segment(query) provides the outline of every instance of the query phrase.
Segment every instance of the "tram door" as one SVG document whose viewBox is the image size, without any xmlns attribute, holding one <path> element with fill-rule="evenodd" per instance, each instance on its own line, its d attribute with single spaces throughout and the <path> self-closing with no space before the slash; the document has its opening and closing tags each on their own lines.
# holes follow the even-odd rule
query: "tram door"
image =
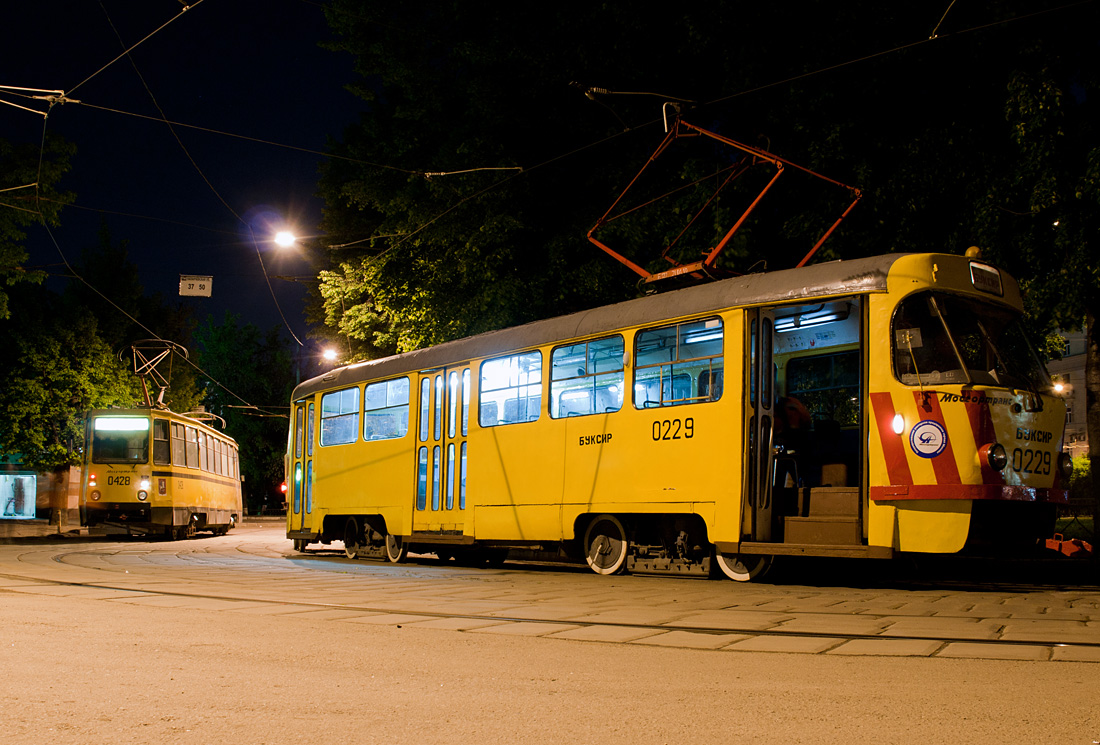
<svg viewBox="0 0 1100 745">
<path fill-rule="evenodd" d="M 302 400 L 294 406 L 294 441 L 292 445 L 290 497 L 289 511 L 291 516 L 290 525 L 291 530 L 305 530 L 307 526 L 307 518 L 312 512 L 313 455 L 314 441 L 314 402 Z"/>
<path fill-rule="evenodd" d="M 766 309 L 750 309 L 746 317 L 748 359 L 745 409 L 747 423 L 745 465 L 745 485 L 742 503 L 742 533 L 747 541 L 772 541 L 772 515 L 773 505 L 772 474 L 774 466 L 773 433 L 775 397 L 774 344 L 774 313 Z"/>
<path fill-rule="evenodd" d="M 419 382 L 419 414 L 417 444 L 417 490 L 414 514 L 413 529 L 418 532 L 462 532 L 466 503 L 466 473 L 471 375 L 468 365 L 422 373 Z"/>
</svg>

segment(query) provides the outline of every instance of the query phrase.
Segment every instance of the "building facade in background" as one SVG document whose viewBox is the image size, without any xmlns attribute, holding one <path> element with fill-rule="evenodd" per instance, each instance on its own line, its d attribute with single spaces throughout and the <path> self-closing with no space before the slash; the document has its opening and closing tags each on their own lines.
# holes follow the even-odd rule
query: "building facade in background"
<svg viewBox="0 0 1100 745">
<path fill-rule="evenodd" d="M 1056 385 L 1061 385 L 1067 404 L 1067 421 L 1064 450 L 1075 458 L 1089 453 L 1088 437 L 1086 423 L 1086 391 L 1085 382 L 1086 346 L 1085 331 L 1059 333 L 1067 341 L 1062 359 L 1048 362 L 1048 368 Z"/>
</svg>

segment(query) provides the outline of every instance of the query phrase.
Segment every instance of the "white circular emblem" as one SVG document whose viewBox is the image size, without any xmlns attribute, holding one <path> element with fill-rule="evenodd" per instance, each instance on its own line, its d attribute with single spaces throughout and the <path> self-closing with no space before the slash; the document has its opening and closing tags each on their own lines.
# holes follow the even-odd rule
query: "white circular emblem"
<svg viewBox="0 0 1100 745">
<path fill-rule="evenodd" d="M 947 440 L 947 433 L 943 426 L 934 420 L 923 420 L 915 425 L 910 432 L 910 446 L 914 453 L 923 458 L 931 458 L 939 455 L 946 448 Z"/>
</svg>

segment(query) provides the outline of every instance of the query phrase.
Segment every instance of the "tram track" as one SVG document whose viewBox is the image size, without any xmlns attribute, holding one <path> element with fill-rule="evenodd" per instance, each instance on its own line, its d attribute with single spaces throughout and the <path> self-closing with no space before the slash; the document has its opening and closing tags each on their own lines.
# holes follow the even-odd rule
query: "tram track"
<svg viewBox="0 0 1100 745">
<path fill-rule="evenodd" d="M 242 593 L 166 588 L 161 583 L 174 578 L 152 576 L 145 572 L 135 574 L 133 583 L 52 578 L 26 572 L 0 572 L 0 579 L 25 583 L 15 588 L 0 588 L 0 592 L 32 592 L 33 585 L 122 593 L 122 597 L 100 599 L 121 600 L 127 595 L 155 596 L 197 601 L 211 601 L 296 608 L 303 613 L 314 611 L 338 611 L 365 616 L 387 616 L 404 620 L 392 622 L 397 626 L 444 619 L 459 622 L 457 631 L 466 623 L 472 628 L 511 624 L 545 624 L 545 635 L 576 629 L 609 629 L 644 645 L 646 638 L 676 632 L 697 636 L 737 637 L 774 640 L 817 640 L 828 650 L 850 642 L 885 641 L 923 643 L 944 649 L 951 645 L 983 645 L 996 658 L 998 649 L 1053 650 L 1071 646 L 1100 661 L 1100 634 L 1066 640 L 1055 631 L 1033 638 L 1001 638 L 1006 626 L 995 626 L 998 619 L 984 618 L 985 634 L 956 634 L 928 631 L 891 629 L 887 621 L 899 617 L 893 612 L 872 613 L 864 611 L 850 615 L 862 623 L 882 623 L 882 627 L 872 631 L 845 631 L 835 628 L 815 630 L 804 625 L 794 629 L 764 628 L 753 622 L 712 625 L 696 622 L 636 622 L 603 618 L 566 617 L 538 613 L 466 612 L 446 610 L 448 599 L 444 598 L 439 607 L 427 608 L 410 603 L 407 607 L 391 602 L 382 604 L 264 597 L 263 591 Z M 71 566 L 83 566 L 72 560 L 76 554 L 136 557 L 161 553 L 142 549 L 132 550 L 121 546 L 108 549 L 70 551 L 50 556 L 50 561 Z M 837 615 L 829 612 L 798 611 L 778 615 L 803 620 Z M 268 572 L 272 567 L 269 560 L 246 553 Z M 88 571 L 129 571 L 119 566 L 110 568 L 85 566 Z M 776 616 L 776 611 L 759 611 L 759 617 Z M 739 608 L 741 616 L 754 614 L 751 608 Z M 240 559 L 223 558 L 227 562 L 239 565 Z M 195 580 L 176 576 L 177 583 Z M 939 616 L 934 620 L 947 622 L 952 619 Z M 401 577 L 414 582 L 419 577 Z M 193 560 L 195 552 L 184 552 Z M 148 581 L 155 581 L 157 586 L 147 586 Z"/>
</svg>

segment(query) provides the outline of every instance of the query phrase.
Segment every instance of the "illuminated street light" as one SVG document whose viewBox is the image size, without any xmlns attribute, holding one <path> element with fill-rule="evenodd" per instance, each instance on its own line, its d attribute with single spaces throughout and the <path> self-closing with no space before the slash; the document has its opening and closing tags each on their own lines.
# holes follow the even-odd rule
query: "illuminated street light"
<svg viewBox="0 0 1100 745">
<path fill-rule="evenodd" d="M 283 230 L 285 231 L 278 231 L 274 237 L 274 242 L 279 246 L 285 248 L 292 246 L 296 242 L 296 238 L 292 232 Z"/>
<path fill-rule="evenodd" d="M 337 356 L 336 349 L 328 348 L 323 351 L 323 355 L 324 359 L 331 362 L 336 360 Z"/>
</svg>

